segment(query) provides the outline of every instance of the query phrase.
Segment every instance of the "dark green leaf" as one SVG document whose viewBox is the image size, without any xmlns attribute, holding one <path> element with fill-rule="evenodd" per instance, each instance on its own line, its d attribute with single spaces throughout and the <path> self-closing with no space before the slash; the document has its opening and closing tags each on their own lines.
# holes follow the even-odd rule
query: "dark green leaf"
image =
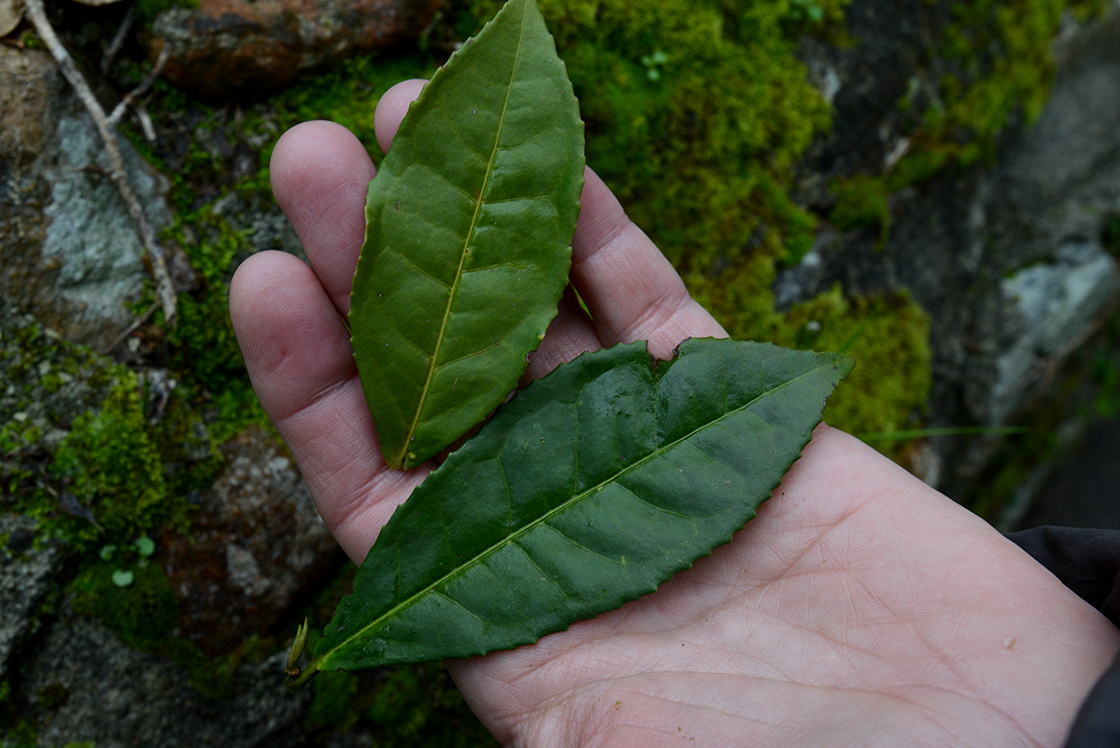
<svg viewBox="0 0 1120 748">
<path fill-rule="evenodd" d="M 316 648 L 312 670 L 350 669 L 384 664 L 464 657 L 521 645 L 642 596 L 731 538 L 767 499 L 807 443 L 830 393 L 852 366 L 850 358 L 727 340 L 691 340 L 682 344 L 674 361 L 653 362 L 640 342 L 584 355 L 518 393 L 475 437 L 451 455 L 392 516 L 358 573 L 353 588 Z"/>
<path fill-rule="evenodd" d="M 407 114 L 368 192 L 366 237 L 354 279 L 350 317 L 356 361 L 387 464 L 392 468 L 413 467 L 439 451 L 477 424 L 510 393 L 526 367 L 526 354 L 538 347 L 566 282 L 583 178 L 583 132 L 575 96 L 534 0 L 511 0 L 475 39 L 468 41 L 433 78 Z"/>
</svg>

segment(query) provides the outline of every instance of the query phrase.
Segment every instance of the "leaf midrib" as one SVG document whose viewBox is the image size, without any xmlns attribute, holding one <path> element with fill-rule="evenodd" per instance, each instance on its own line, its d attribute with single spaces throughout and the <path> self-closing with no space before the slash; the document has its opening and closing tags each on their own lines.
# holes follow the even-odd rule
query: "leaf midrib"
<svg viewBox="0 0 1120 748">
<path fill-rule="evenodd" d="M 642 466 L 688 440 L 695 435 L 749 408 L 764 398 L 772 395 L 784 388 L 830 366 L 826 364 L 809 370 L 797 377 L 781 383 L 776 387 L 761 394 L 739 407 L 725 412 L 718 417 L 708 421 L 684 435 L 653 451 L 590 488 L 572 497 L 476 555 L 465 563 L 461 564 L 396 605 L 364 626 L 335 646 L 317 661 L 320 665 L 329 660 L 332 655 L 382 622 L 409 607 L 417 600 L 425 596 L 452 578 L 481 563 L 484 559 L 540 526 L 553 516 L 587 498 Z"/>
<path fill-rule="evenodd" d="M 475 202 L 475 209 L 460 254 L 459 262 L 453 284 L 448 293 L 448 299 L 437 337 L 436 346 L 428 365 L 425 380 L 412 422 L 406 432 L 396 460 L 397 465 L 403 466 L 409 453 L 409 448 L 418 426 L 430 391 L 439 356 L 445 337 L 446 330 L 462 277 L 468 250 L 479 218 L 487 189 L 497 157 L 501 136 L 507 122 L 508 107 L 512 92 L 512 83 L 517 70 L 522 51 L 524 38 L 524 30 L 528 14 L 522 5 L 522 17 L 519 28 L 517 48 L 513 56 L 513 61 L 502 110 L 484 177 Z"/>
</svg>

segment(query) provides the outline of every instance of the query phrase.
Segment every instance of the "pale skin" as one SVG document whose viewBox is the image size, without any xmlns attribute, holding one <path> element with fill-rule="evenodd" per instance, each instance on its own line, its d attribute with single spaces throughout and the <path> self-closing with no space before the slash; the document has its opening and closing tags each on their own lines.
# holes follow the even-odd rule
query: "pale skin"
<svg viewBox="0 0 1120 748">
<path fill-rule="evenodd" d="M 732 541 L 641 600 L 518 649 L 447 664 L 467 701 L 498 740 L 509 746 L 617 748 L 694 744 L 709 746 L 1060 746 L 1083 699 L 1120 648 L 1118 630 L 993 528 L 850 436 L 823 425 L 770 500 Z M 232 318 L 258 396 L 298 462 L 321 515 L 351 559 L 360 563 L 386 520 L 434 465 L 400 473 L 385 468 L 353 360 L 344 318 L 363 232 L 365 191 L 375 169 L 354 135 L 338 125 L 311 121 L 282 136 L 272 156 L 272 189 L 303 242 L 311 267 L 280 251 L 256 254 L 239 267 L 229 292 Z M 726 336 L 716 321 L 690 298 L 678 275 L 593 172 L 588 171 L 573 251 L 571 282 L 594 314 L 590 322 L 569 293 L 526 375 L 536 378 L 585 350 L 645 339 L 654 355 L 665 356 L 685 337 Z M 375 116 L 378 139 L 386 150 L 421 81 L 407 81 L 384 95 Z"/>
</svg>

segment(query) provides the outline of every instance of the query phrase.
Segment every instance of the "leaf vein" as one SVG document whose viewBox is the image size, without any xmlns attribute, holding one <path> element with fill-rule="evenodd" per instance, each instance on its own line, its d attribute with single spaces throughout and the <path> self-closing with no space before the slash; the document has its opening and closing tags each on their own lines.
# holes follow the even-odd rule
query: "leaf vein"
<svg viewBox="0 0 1120 748">
<path fill-rule="evenodd" d="M 441 286 L 450 289 L 451 287 L 444 281 L 432 275 L 414 262 L 410 257 L 398 249 L 391 247 L 386 247 L 385 250 L 401 258 L 420 274 Z"/>
<path fill-rule="evenodd" d="M 438 112 L 442 120 L 449 126 L 448 130 L 460 143 L 467 152 L 474 156 L 484 165 L 488 162 L 485 155 L 474 150 L 470 144 L 463 138 L 459 130 L 460 126 L 452 120 L 446 109 L 441 108 Z"/>
<path fill-rule="evenodd" d="M 586 545 L 580 540 L 568 534 L 555 525 L 546 522 L 543 526 L 550 529 L 554 532 L 578 547 L 585 552 L 591 555 L 596 556 L 611 564 L 624 568 L 626 566 L 620 560 L 610 557 L 598 551 L 593 550 Z"/>
<path fill-rule="evenodd" d="M 432 354 L 428 353 L 417 343 L 406 336 L 396 325 L 391 317 L 385 316 L 385 322 L 389 327 L 400 339 L 426 358 L 430 358 Z"/>
<path fill-rule="evenodd" d="M 426 379 L 421 391 L 414 418 L 402 442 L 400 454 L 394 462 L 398 464 L 404 464 L 412 436 L 415 432 L 429 395 L 432 381 L 436 370 L 436 363 L 443 341 L 452 308 L 458 289 L 467 255 L 467 249 L 474 232 L 497 156 L 500 137 L 506 123 L 513 82 L 518 67 L 511 64 L 509 79 L 506 86 L 503 106 L 491 153 L 475 205 L 474 213 L 460 255 L 459 266 L 455 275 L 455 281 L 449 292 L 449 296 L 443 319 L 436 340 L 436 349 L 427 368 Z M 521 58 L 526 20 L 526 15 L 523 10 L 518 38 L 518 46 L 513 56 L 515 60 Z"/>
<path fill-rule="evenodd" d="M 451 578 L 462 575 L 509 544 L 513 544 L 525 551 L 518 542 L 521 538 L 541 526 L 555 529 L 548 522 L 552 517 L 575 505 L 644 464 L 686 442 L 696 434 L 744 411 L 748 411 L 756 403 L 820 371 L 831 367 L 827 363 L 805 371 L 800 375 L 766 390 L 737 408 L 725 412 L 669 443 L 656 448 L 649 454 L 635 461 L 628 466 L 551 509 L 477 554 L 471 559 L 451 570 L 373 619 L 332 648 L 331 652 L 339 651 L 347 644 L 407 607 L 414 601 L 439 589 Z M 325 654 L 320 662 L 330 659 L 330 652 Z"/>
<path fill-rule="evenodd" d="M 438 171 L 429 164 L 421 162 L 416 162 L 414 166 L 429 172 L 434 178 L 442 182 L 457 192 L 465 198 L 472 202 L 476 202 L 475 198 L 464 188 L 454 183 L 445 175 Z"/>
</svg>

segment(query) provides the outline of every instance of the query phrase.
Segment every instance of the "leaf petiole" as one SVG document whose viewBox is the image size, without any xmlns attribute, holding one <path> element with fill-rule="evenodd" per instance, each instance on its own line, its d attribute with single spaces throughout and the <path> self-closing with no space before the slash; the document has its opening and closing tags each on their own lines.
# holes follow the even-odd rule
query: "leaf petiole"
<svg viewBox="0 0 1120 748">
<path fill-rule="evenodd" d="M 301 672 L 297 666 L 293 672 L 289 672 L 288 676 L 285 680 L 285 685 L 288 691 L 293 694 L 297 693 L 305 687 L 320 671 L 313 664 Z"/>
</svg>

